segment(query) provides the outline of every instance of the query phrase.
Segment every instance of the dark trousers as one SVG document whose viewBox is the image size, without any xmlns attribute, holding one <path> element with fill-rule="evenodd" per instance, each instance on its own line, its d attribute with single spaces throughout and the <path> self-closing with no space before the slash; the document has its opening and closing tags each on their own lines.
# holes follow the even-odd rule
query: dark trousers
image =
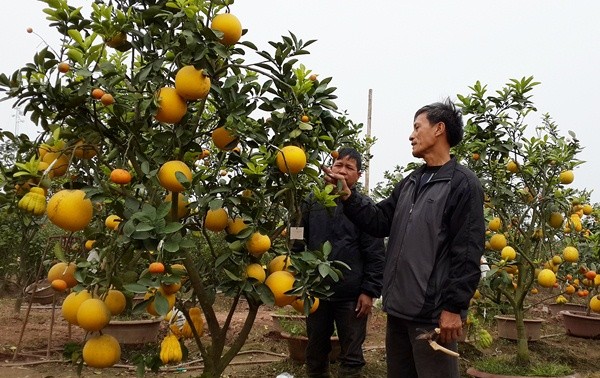
<svg viewBox="0 0 600 378">
<path fill-rule="evenodd" d="M 422 330 L 433 330 L 438 325 L 412 322 L 387 315 L 386 348 L 387 378 L 459 378 L 459 363 L 458 358 L 450 356 L 440 351 L 434 351 L 426 340 L 415 340 Z M 457 351 L 457 342 L 447 344 L 439 344 L 451 350 Z"/>
<path fill-rule="evenodd" d="M 338 377 L 351 377 L 360 375 L 360 371 L 365 364 L 362 348 L 366 335 L 367 317 L 357 318 L 355 309 L 357 301 L 336 302 L 321 300 L 318 309 L 307 317 L 307 332 L 309 341 L 306 351 L 306 360 L 308 377 L 329 377 L 329 355 L 331 348 L 330 338 L 334 332 L 334 323 L 340 341 L 341 351 L 339 359 L 340 366 L 338 372 Z"/>
</svg>

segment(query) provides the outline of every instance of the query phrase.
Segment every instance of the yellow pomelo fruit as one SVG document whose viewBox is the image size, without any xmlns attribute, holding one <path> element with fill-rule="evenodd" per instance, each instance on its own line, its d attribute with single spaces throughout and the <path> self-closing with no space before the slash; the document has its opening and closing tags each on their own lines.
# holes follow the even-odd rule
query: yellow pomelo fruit
<svg viewBox="0 0 600 378">
<path fill-rule="evenodd" d="M 290 273 L 286 271 L 278 271 L 269 275 L 265 281 L 265 285 L 270 289 L 274 296 L 275 300 L 275 305 L 281 307 L 291 304 L 296 298 L 295 296 L 290 296 L 283 294 L 292 289 L 295 280 L 294 276 Z"/>
<path fill-rule="evenodd" d="M 537 279 L 538 283 L 540 286 L 548 288 L 553 287 L 556 281 L 556 276 L 554 272 L 550 269 L 542 269 L 538 275 Z"/>
<path fill-rule="evenodd" d="M 184 196 L 182 195 L 178 195 L 177 204 L 177 219 L 180 219 L 184 217 L 188 214 L 189 209 L 188 208 L 189 203 L 188 199 Z M 169 203 L 172 202 L 172 194 L 171 192 L 165 197 L 164 201 Z M 172 217 L 173 214 L 172 209 L 170 213 Z"/>
<path fill-rule="evenodd" d="M 573 171 L 569 170 L 565 171 L 564 171 L 559 174 L 559 180 L 561 184 L 563 184 L 567 185 L 573 182 L 574 180 L 574 175 Z"/>
<path fill-rule="evenodd" d="M 59 262 L 53 265 L 48 272 L 48 281 L 52 282 L 57 279 L 63 280 L 67 285 L 68 288 L 71 288 L 77 285 L 77 281 L 74 276 L 74 274 L 77 268 L 76 264 L 72 263 Z"/>
<path fill-rule="evenodd" d="M 501 220 L 499 217 L 495 217 L 490 221 L 488 226 L 489 230 L 493 231 L 494 232 L 498 231 L 501 228 L 502 224 Z"/>
<path fill-rule="evenodd" d="M 490 245 L 492 249 L 500 251 L 505 247 L 507 246 L 507 242 L 506 238 L 504 234 L 498 233 L 491 236 L 490 241 Z"/>
<path fill-rule="evenodd" d="M 146 311 L 150 314 L 156 316 L 160 315 L 156 310 L 154 302 L 155 292 L 149 292 L 145 294 L 144 300 L 151 299 L 146 308 Z M 167 312 L 171 310 L 174 307 L 176 299 L 176 294 L 169 294 L 165 293 L 163 288 L 161 286 L 158 291 L 162 296 L 166 298 L 168 304 L 168 308 Z"/>
<path fill-rule="evenodd" d="M 112 315 L 115 316 L 121 314 L 125 310 L 126 306 L 126 298 L 124 294 L 120 291 L 115 289 L 110 289 L 104 299 L 104 302 Z"/>
<path fill-rule="evenodd" d="M 270 249 L 271 245 L 271 241 L 269 237 L 258 232 L 254 232 L 246 242 L 246 247 L 249 253 L 250 253 L 256 257 L 259 257 Z"/>
<path fill-rule="evenodd" d="M 225 209 L 219 208 L 215 210 L 208 210 L 204 222 L 204 227 L 209 230 L 214 232 L 218 232 L 222 231 L 227 227 L 228 223 L 228 215 Z"/>
<path fill-rule="evenodd" d="M 77 321 L 79 326 L 89 332 L 99 331 L 109 323 L 111 316 L 111 312 L 105 302 L 97 298 L 90 298 L 81 303 L 77 312 Z"/>
<path fill-rule="evenodd" d="M 302 314 L 305 314 L 304 309 L 304 301 L 301 299 L 295 299 L 291 304 L 292 307 L 298 312 Z M 309 311 L 310 314 L 314 313 L 318 308 L 319 304 L 319 298 L 313 298 L 314 302 Z"/>
<path fill-rule="evenodd" d="M 579 254 L 577 249 L 572 246 L 568 246 L 564 248 L 563 253 L 563 258 L 565 262 L 571 262 L 569 263 L 577 262 L 579 258 Z"/>
<path fill-rule="evenodd" d="M 590 215 L 593 211 L 593 207 L 589 204 L 584 204 L 582 210 L 584 215 Z"/>
<path fill-rule="evenodd" d="M 550 226 L 556 229 L 560 228 L 563 224 L 564 218 L 562 214 L 557 212 L 552 212 L 549 217 L 548 222 Z"/>
<path fill-rule="evenodd" d="M 296 174 L 303 170 L 307 163 L 306 155 L 304 151 L 300 147 L 294 146 L 284 146 L 277 154 L 276 159 L 276 163 L 278 167 L 281 172 L 286 173 Z"/>
<path fill-rule="evenodd" d="M 97 240 L 86 240 L 84 246 L 87 251 L 89 251 L 94 248 L 96 241 Z"/>
<path fill-rule="evenodd" d="M 589 306 L 592 311 L 596 312 L 600 312 L 600 296 L 598 295 L 596 295 L 592 297 L 589 303 Z"/>
<path fill-rule="evenodd" d="M 44 155 L 41 161 L 46 163 L 50 165 L 56 160 L 53 166 L 51 171 L 53 177 L 58 177 L 62 176 L 67 172 L 69 165 L 69 157 L 65 154 L 61 152 L 49 152 Z"/>
<path fill-rule="evenodd" d="M 280 271 L 287 270 L 288 267 L 291 266 L 291 260 L 290 256 L 286 255 L 279 255 L 274 258 L 269 262 L 268 266 L 268 270 L 270 274 L 276 271 Z"/>
<path fill-rule="evenodd" d="M 222 150 L 230 150 L 234 148 L 237 144 L 237 138 L 233 134 L 223 127 L 219 127 L 212 131 L 211 137 L 216 147 Z"/>
<path fill-rule="evenodd" d="M 554 255 L 551 260 L 554 265 L 559 265 L 563 263 L 561 256 L 557 255 Z"/>
<path fill-rule="evenodd" d="M 191 183 L 192 177 L 192 173 L 190 169 L 187 164 L 182 161 L 176 160 L 171 160 L 173 161 L 168 161 L 161 166 L 158 173 L 158 177 L 160 185 L 164 188 L 170 191 L 175 192 L 181 192 L 185 190 L 185 188 L 177 179 L 176 172 L 181 172 Z"/>
<path fill-rule="evenodd" d="M 501 257 L 506 261 L 510 261 L 515 259 L 516 257 L 516 252 L 514 248 L 510 246 L 505 246 L 501 251 Z"/>
<path fill-rule="evenodd" d="M 517 163 L 511 160 L 506 164 L 506 168 L 509 172 L 514 173 L 520 172 L 519 171 L 519 167 Z"/>
<path fill-rule="evenodd" d="M 83 348 L 82 354 L 84 362 L 89 366 L 95 368 L 107 368 L 112 366 L 120 360 L 121 350 L 119 343 L 113 336 L 106 334 L 94 336 L 87 340 Z"/>
<path fill-rule="evenodd" d="M 65 230 L 74 232 L 85 229 L 91 221 L 93 214 L 93 207 L 90 199 L 85 198 L 85 192 L 81 190 L 74 190 L 64 189 L 53 195 L 48 202 L 47 207 L 47 214 L 50 221 L 57 226 Z"/>
<path fill-rule="evenodd" d="M 570 217 L 570 221 L 572 225 L 574 230 L 577 232 L 581 232 L 582 230 L 582 223 L 580 218 L 578 214 L 572 214 Z"/>
<path fill-rule="evenodd" d="M 260 264 L 256 263 L 251 263 L 253 264 L 249 264 L 246 268 L 246 276 L 249 278 L 253 278 L 262 283 L 265 281 L 266 277 L 266 273 L 264 269 Z"/>
<path fill-rule="evenodd" d="M 226 230 L 228 234 L 232 235 L 236 235 L 240 232 L 248 227 L 247 225 L 242 218 L 238 217 L 237 217 L 233 219 L 229 218 L 228 223 Z"/>
<path fill-rule="evenodd" d="M 211 82 L 210 78 L 204 74 L 204 70 L 199 70 L 191 65 L 181 67 L 178 71 L 175 78 L 175 88 L 178 94 L 184 99 L 189 100 L 194 100 L 203 99 L 207 97 L 210 90 Z"/>
<path fill-rule="evenodd" d="M 219 14 L 214 17 L 211 24 L 211 29 L 220 31 L 224 34 L 220 39 L 221 43 L 228 46 L 233 45 L 238 42 L 241 37 L 242 33 L 242 27 L 240 22 L 238 18 L 230 13 L 222 13 L 224 14 Z"/>
<path fill-rule="evenodd" d="M 77 315 L 80 305 L 85 301 L 92 298 L 92 295 L 86 290 L 79 292 L 73 292 L 68 295 L 64 300 L 61 309 L 61 313 L 64 319 L 71 324 L 78 325 Z"/>
<path fill-rule="evenodd" d="M 82 140 L 80 140 L 76 142 L 74 146 L 73 155 L 80 159 L 90 159 L 97 155 L 97 147 L 93 145 L 88 144 Z"/>
<path fill-rule="evenodd" d="M 155 117 L 158 121 L 171 124 L 178 123 L 183 118 L 187 111 L 187 102 L 178 94 L 176 89 L 171 87 L 162 87 L 157 94 L 159 107 Z"/>
<path fill-rule="evenodd" d="M 177 281 L 179 282 L 169 283 L 161 283 L 161 287 L 164 293 L 168 295 L 177 293 L 180 290 L 181 286 L 181 281 Z"/>
<path fill-rule="evenodd" d="M 119 216 L 112 214 L 105 219 L 105 226 L 110 229 L 115 230 L 117 230 L 122 220 Z"/>
</svg>

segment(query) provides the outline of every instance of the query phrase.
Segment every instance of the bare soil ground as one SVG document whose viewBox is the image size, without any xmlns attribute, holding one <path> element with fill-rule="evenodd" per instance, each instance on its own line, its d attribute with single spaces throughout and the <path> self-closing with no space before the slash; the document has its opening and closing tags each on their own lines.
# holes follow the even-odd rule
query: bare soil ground
<svg viewBox="0 0 600 378">
<path fill-rule="evenodd" d="M 0 377 L 20 378 L 77 377 L 76 366 L 65 361 L 62 355 L 63 347 L 70 342 L 81 343 L 85 335 L 78 327 L 71 327 L 60 317 L 60 307 L 56 308 L 51 340 L 49 331 L 52 320 L 52 307 L 35 305 L 31 310 L 22 340 L 20 353 L 13 359 L 14 353 L 26 315 L 27 302 L 18 314 L 13 311 L 14 298 L 0 299 Z M 243 349 L 224 373 L 223 377 L 274 377 L 286 371 L 297 378 L 305 376 L 303 366 L 288 359 L 286 341 L 281 338 L 273 323 L 271 316 L 274 310 L 263 306 L 259 312 L 251 333 Z M 565 335 L 560 319 L 541 313 L 545 318 L 541 340 L 529 345 L 533 358 L 565 363 L 570 366 L 584 378 L 600 378 L 600 370 L 596 367 L 600 357 L 600 341 L 576 338 Z M 364 371 L 364 377 L 384 377 L 386 373 L 385 354 L 385 314 L 376 310 L 369 322 L 368 336 L 364 346 L 367 365 Z M 114 368 L 101 370 L 84 367 L 82 377 L 136 377 L 135 370 L 130 359 L 135 353 L 154 353 L 156 346 L 134 348 L 128 347 L 123 350 L 121 364 Z M 467 343 L 460 343 L 462 374 L 474 361 L 487 355 L 512 354 L 515 349 L 515 342 L 495 338 L 492 347 L 482 351 Z M 191 363 L 168 369 L 161 369 L 160 373 L 146 373 L 146 377 L 192 377 L 201 375 L 201 365 L 198 352 L 189 344 Z M 233 337 L 241 328 L 246 315 L 242 305 L 234 316 L 229 337 Z M 227 309 L 218 310 L 219 319 L 224 319 Z M 490 330 L 494 336 L 496 330 Z M 335 372 L 336 364 L 331 368 Z"/>
</svg>

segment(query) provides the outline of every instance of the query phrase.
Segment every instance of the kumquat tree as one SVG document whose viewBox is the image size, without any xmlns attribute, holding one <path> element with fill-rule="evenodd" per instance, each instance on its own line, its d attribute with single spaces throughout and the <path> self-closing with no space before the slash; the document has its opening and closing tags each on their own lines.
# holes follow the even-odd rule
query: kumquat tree
<svg viewBox="0 0 600 378">
<path fill-rule="evenodd" d="M 319 78 L 298 61 L 313 41 L 304 42 L 291 33 L 278 42 L 270 42 L 271 51 L 263 51 L 244 38 L 243 17 L 234 16 L 233 1 L 177 0 L 116 0 L 91 2 L 89 10 L 71 7 L 66 0 L 44 0 L 47 18 L 62 38 L 60 47 L 43 46 L 30 63 L 10 75 L 0 74 L 0 89 L 41 128 L 37 140 L 9 135 L 24 153 L 13 169 L 6 172 L 6 195 L 24 216 L 42 223 L 47 219 L 62 229 L 69 238 L 82 240 L 91 256 L 72 249 L 57 248 L 47 275 L 55 290 L 70 290 L 61 307 L 64 319 L 87 330 L 79 366 L 108 367 L 120 360 L 120 346 L 112 336 L 102 333 L 103 326 L 127 307 L 135 293 L 145 298 L 132 309 L 170 318 L 178 310 L 185 319 L 182 326 L 173 322 L 155 357 L 144 360 L 148 368 L 181 361 L 187 353 L 185 338 L 192 339 L 202 357 L 203 377 L 218 377 L 244 344 L 261 304 L 284 306 L 298 300 L 307 313 L 318 297 L 329 295 L 328 279 L 339 280 L 341 263 L 327 261 L 328 249 L 290 254 L 290 228 L 300 221 L 300 201 L 310 192 L 326 203 L 333 203 L 332 187 L 322 184 L 319 168 L 340 145 L 366 146 L 358 137 L 362 126 L 353 123 L 337 110 L 331 78 Z M 226 333 L 241 298 L 246 300 L 249 308 L 244 325 L 231 344 L 226 342 Z M 232 299 L 228 317 L 220 323 L 213 308 L 218 290 Z M 30 187 L 27 193 L 16 193 L 13 185 L 28 182 Z M 273 259 L 280 263 L 268 275 L 263 267 Z M 244 58 L 250 51 L 258 61 L 249 64 Z M 202 336 L 205 322 L 208 335 Z"/>
<path fill-rule="evenodd" d="M 544 114 L 539 125 L 532 130 L 527 123 L 538 112 L 532 101 L 532 91 L 538 83 L 530 77 L 519 80 L 510 80 L 504 87 L 490 95 L 487 87 L 478 82 L 470 88 L 472 92 L 465 96 L 458 95 L 459 103 L 466 118 L 465 139 L 456 152 L 480 178 L 485 192 L 485 213 L 489 224 L 485 255 L 491 267 L 479 289 L 483 297 L 507 306 L 515 317 L 517 326 L 517 361 L 526 365 L 529 361 L 528 341 L 525 334 L 524 319 L 527 309 L 546 300 L 581 293 L 585 298 L 587 290 L 596 288 L 600 281 L 581 281 L 577 278 L 578 272 L 594 270 L 598 259 L 598 237 L 597 229 L 598 209 L 589 204 L 589 192 L 570 187 L 575 177 L 574 170 L 583 162 L 576 157 L 582 150 L 580 142 L 573 133 L 563 136 L 549 115 Z"/>
</svg>

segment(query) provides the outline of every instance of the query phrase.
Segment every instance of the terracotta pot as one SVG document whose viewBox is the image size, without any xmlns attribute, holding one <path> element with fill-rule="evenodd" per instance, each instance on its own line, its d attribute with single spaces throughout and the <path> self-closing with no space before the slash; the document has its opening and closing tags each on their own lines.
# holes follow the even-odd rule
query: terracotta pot
<svg viewBox="0 0 600 378">
<path fill-rule="evenodd" d="M 33 295 L 32 303 L 46 304 L 50 304 L 53 302 L 53 298 L 56 292 L 52 288 L 50 284 L 47 279 L 43 279 L 31 284 L 24 289 L 25 294 L 27 299 L 28 299 Z M 33 291 L 35 287 L 35 292 Z"/>
<path fill-rule="evenodd" d="M 471 377 L 482 378 L 521 378 L 527 376 L 521 376 L 494 374 L 483 372 L 478 370 L 474 368 L 469 368 L 466 373 Z M 565 376 L 555 377 L 536 377 L 539 378 L 580 378 L 579 374 L 575 373 L 575 374 Z"/>
<path fill-rule="evenodd" d="M 102 332 L 113 336 L 122 344 L 128 344 L 130 345 L 137 344 L 156 343 L 160 327 L 161 318 L 156 318 L 154 319 L 122 320 L 111 320 L 107 326 L 101 330 Z"/>
<path fill-rule="evenodd" d="M 293 336 L 285 332 L 281 332 L 282 338 L 286 339 L 288 345 L 289 355 L 292 360 L 302 363 L 304 363 L 306 359 L 306 355 L 305 351 L 308 344 L 308 338 L 304 336 Z M 332 336 L 330 340 L 331 342 L 332 349 L 329 355 L 330 362 L 336 361 L 339 356 L 341 349 L 338 337 Z"/>
<path fill-rule="evenodd" d="M 570 303 L 559 304 L 555 303 L 556 304 L 551 304 L 547 306 L 548 310 L 552 316 L 559 316 L 561 311 L 583 311 L 587 310 L 585 305 Z"/>
<path fill-rule="evenodd" d="M 502 338 L 513 340 L 517 340 L 517 335 L 516 322 L 514 316 L 495 315 L 495 317 L 497 324 L 498 336 Z M 544 320 L 536 318 L 537 319 L 524 319 L 526 336 L 528 341 L 536 341 L 540 339 L 541 335 L 541 327 Z"/>
<path fill-rule="evenodd" d="M 273 322 L 275 330 L 280 333 L 285 332 L 286 325 L 293 324 L 297 324 L 305 327 L 305 321 L 306 317 L 303 315 L 298 315 L 278 314 L 272 313 L 271 315 Z"/>
<path fill-rule="evenodd" d="M 567 334 L 571 336 L 596 339 L 600 339 L 600 315 L 592 313 L 587 316 L 585 311 L 561 311 L 562 320 Z"/>
</svg>

